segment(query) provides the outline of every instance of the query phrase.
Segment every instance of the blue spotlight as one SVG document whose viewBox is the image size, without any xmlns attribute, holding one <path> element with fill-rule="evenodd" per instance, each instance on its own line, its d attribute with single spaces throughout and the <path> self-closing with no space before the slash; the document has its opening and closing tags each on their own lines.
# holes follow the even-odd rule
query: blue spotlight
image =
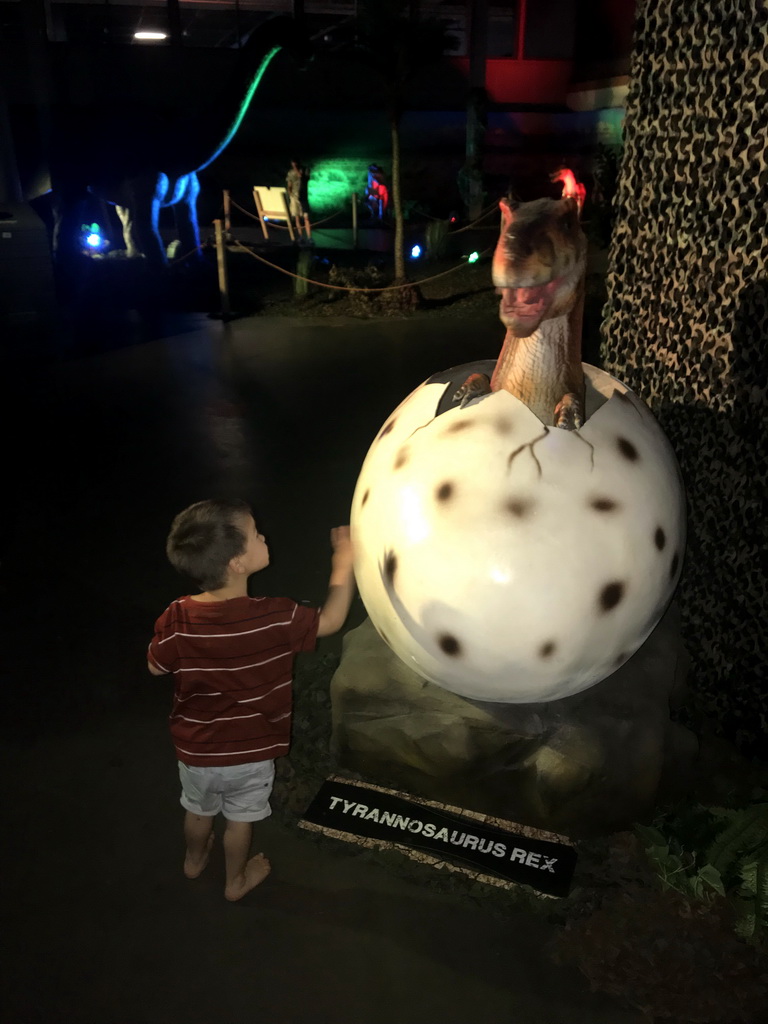
<svg viewBox="0 0 768 1024">
<path fill-rule="evenodd" d="M 104 252 L 109 246 L 108 240 L 102 235 L 100 227 L 96 222 L 91 224 L 85 224 L 81 226 L 81 242 L 84 252 L 90 254 L 96 254 Z"/>
<path fill-rule="evenodd" d="M 411 259 L 417 259 L 421 256 L 422 252 L 421 246 L 415 244 L 412 248 L 410 253 Z"/>
</svg>

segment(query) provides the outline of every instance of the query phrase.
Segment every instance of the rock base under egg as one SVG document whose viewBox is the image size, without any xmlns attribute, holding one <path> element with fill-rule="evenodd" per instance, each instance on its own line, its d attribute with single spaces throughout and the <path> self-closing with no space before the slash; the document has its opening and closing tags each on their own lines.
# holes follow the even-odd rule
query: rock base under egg
<svg viewBox="0 0 768 1024">
<path fill-rule="evenodd" d="M 332 680 L 333 752 L 339 766 L 373 781 L 424 797 L 579 838 L 626 828 L 651 814 L 661 796 L 685 787 L 698 749 L 694 734 L 670 720 L 670 710 L 683 704 L 688 657 L 680 637 L 677 611 L 674 604 L 635 655 L 611 676 L 582 693 L 547 703 L 505 704 L 472 701 L 445 690 L 417 675 L 389 650 L 368 619 L 345 637 L 341 662 Z"/>
</svg>

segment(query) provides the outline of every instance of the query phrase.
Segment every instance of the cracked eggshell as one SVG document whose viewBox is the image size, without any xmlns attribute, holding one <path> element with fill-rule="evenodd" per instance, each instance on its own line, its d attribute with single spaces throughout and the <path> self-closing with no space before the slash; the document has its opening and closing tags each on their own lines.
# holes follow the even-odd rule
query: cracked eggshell
<svg viewBox="0 0 768 1024">
<path fill-rule="evenodd" d="M 353 497 L 351 523 L 358 587 L 370 618 L 387 645 L 417 673 L 451 691 L 476 700 L 514 703 L 554 700 L 582 691 L 614 672 L 647 638 L 669 603 L 679 577 L 685 544 L 685 499 L 674 452 L 652 413 L 627 387 L 604 372 L 585 364 L 588 418 L 579 432 L 547 428 L 521 401 L 502 390 L 436 416 L 437 406 L 449 384 L 425 382 L 403 401 L 386 422 L 366 456 Z"/>
</svg>

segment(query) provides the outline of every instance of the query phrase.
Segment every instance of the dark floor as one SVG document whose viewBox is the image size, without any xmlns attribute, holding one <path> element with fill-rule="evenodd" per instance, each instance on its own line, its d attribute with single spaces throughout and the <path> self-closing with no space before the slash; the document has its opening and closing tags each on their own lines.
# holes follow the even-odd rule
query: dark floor
<svg viewBox="0 0 768 1024">
<path fill-rule="evenodd" d="M 5 719 L 3 747 L 5 945 L 0 1019 L 9 1024 L 306 1024 L 484 1024 L 633 1024 L 642 1018 L 595 994 L 576 970 L 554 966 L 544 952 L 552 927 L 529 911 L 503 916 L 448 895 L 433 895 L 411 881 L 272 820 L 257 827 L 255 843 L 273 860 L 273 874 L 239 905 L 225 903 L 220 851 L 203 877 L 192 883 L 182 876 L 181 808 L 167 722 L 169 685 L 146 674 L 144 653 L 156 615 L 185 588 L 164 560 L 164 541 L 172 516 L 189 502 L 215 494 L 241 495 L 252 502 L 272 548 L 272 565 L 253 581 L 256 590 L 320 602 L 329 570 L 329 528 L 347 521 L 356 476 L 370 441 L 394 405 L 433 371 L 498 352 L 500 325 L 450 319 L 358 322 L 249 318 L 225 325 L 200 314 L 110 317 L 104 309 L 66 333 L 42 338 L 7 332 L 2 424 L 5 477 L 0 575 Z M 320 642 L 318 656 L 341 649 L 337 636 Z M 365 616 L 357 600 L 347 628 Z"/>
</svg>

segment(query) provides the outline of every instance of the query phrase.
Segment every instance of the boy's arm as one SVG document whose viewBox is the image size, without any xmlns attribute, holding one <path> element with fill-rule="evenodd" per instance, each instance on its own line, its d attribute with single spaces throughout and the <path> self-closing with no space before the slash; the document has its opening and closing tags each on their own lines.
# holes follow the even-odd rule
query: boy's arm
<svg viewBox="0 0 768 1024">
<path fill-rule="evenodd" d="M 323 637 L 337 632 L 343 625 L 347 617 L 355 592 L 355 582 L 353 568 L 353 556 L 349 526 L 334 528 L 331 532 L 331 542 L 333 549 L 331 573 L 327 597 L 320 611 L 317 635 Z"/>
<path fill-rule="evenodd" d="M 158 659 L 154 649 L 157 642 L 157 633 L 150 643 L 147 652 L 147 666 L 150 673 L 154 676 L 160 676 L 170 674 L 168 669 L 164 668 Z"/>
</svg>

